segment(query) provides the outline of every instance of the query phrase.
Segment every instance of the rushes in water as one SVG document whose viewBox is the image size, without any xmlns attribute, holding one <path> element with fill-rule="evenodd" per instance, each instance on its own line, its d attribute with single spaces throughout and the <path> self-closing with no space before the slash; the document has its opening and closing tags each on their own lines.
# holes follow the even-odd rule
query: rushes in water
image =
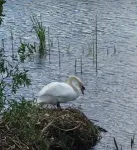
<svg viewBox="0 0 137 150">
<path fill-rule="evenodd" d="M 46 30 L 42 23 L 42 21 L 39 21 L 36 17 L 32 16 L 31 18 L 33 25 L 33 27 L 39 40 L 39 51 L 40 57 L 41 57 L 47 54 L 46 43 Z"/>
<path fill-rule="evenodd" d="M 58 47 L 59 59 L 59 68 L 61 66 L 60 53 L 60 48 L 59 43 L 60 45 L 59 40 L 59 38 L 57 36 Z"/>
<path fill-rule="evenodd" d="M 49 57 L 49 64 L 50 62 L 50 54 L 51 48 L 50 39 L 50 35 L 49 26 L 48 28 L 48 45 Z"/>
<path fill-rule="evenodd" d="M 75 66 L 74 64 L 75 70 L 75 74 L 79 73 L 80 72 L 82 75 L 83 71 L 83 63 L 82 58 L 81 56 L 80 61 L 79 59 L 75 59 Z M 78 73 L 77 71 L 77 62 L 78 62 L 81 64 L 78 66 L 80 70 Z M 78 61 L 77 61 L 77 60 L 78 60 Z"/>
<path fill-rule="evenodd" d="M 122 150 L 122 148 L 123 150 L 122 145 L 120 149 L 119 148 L 116 140 L 114 136 L 113 141 L 114 139 L 115 150 Z M 132 150 L 134 145 L 135 133 L 131 139 L 131 150 Z"/>
<path fill-rule="evenodd" d="M 75 75 L 77 73 L 76 69 L 77 59 L 75 59 Z"/>
<path fill-rule="evenodd" d="M 1 49 L 3 53 L 5 48 L 4 39 L 1 40 L 2 44 L 2 48 Z"/>
<path fill-rule="evenodd" d="M 107 56 L 109 53 L 109 51 L 107 47 Z"/>
<path fill-rule="evenodd" d="M 13 39 L 14 41 L 13 37 L 13 33 L 11 29 L 11 39 L 12 51 L 12 59 L 14 56 L 13 52 L 14 48 L 14 44 Z"/>
<path fill-rule="evenodd" d="M 114 138 L 113 138 L 116 150 L 119 150 L 116 139 Z"/>
<path fill-rule="evenodd" d="M 116 48 L 114 44 L 114 54 L 116 54 Z"/>
<path fill-rule="evenodd" d="M 134 144 L 135 135 L 134 133 L 133 138 L 131 138 L 131 150 L 133 148 Z"/>
<path fill-rule="evenodd" d="M 82 73 L 82 56 L 81 58 L 81 75 Z"/>
<path fill-rule="evenodd" d="M 92 39 L 93 51 L 93 65 L 94 63 L 94 56 L 95 58 L 94 54 L 95 56 L 94 51 L 94 36 L 93 34 Z"/>
<path fill-rule="evenodd" d="M 95 29 L 96 35 L 96 74 L 97 72 L 97 14 L 96 17 L 96 25 Z"/>
</svg>

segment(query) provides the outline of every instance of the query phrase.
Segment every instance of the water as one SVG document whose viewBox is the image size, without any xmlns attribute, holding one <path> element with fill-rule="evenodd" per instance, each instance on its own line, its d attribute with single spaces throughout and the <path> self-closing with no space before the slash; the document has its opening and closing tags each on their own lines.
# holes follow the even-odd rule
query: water
<svg viewBox="0 0 137 150">
<path fill-rule="evenodd" d="M 53 42 L 53 46 L 51 54 L 51 63 L 49 64 L 48 58 L 41 63 L 37 61 L 26 63 L 24 67 L 30 69 L 30 76 L 32 80 L 32 86 L 28 89 L 21 89 L 21 94 L 27 97 L 36 97 L 37 93 L 44 85 L 56 80 L 57 81 L 65 81 L 69 74 L 75 74 L 75 69 L 74 65 L 75 59 L 78 59 L 78 64 L 77 71 L 80 72 L 80 59 L 82 56 L 83 62 L 83 74 L 77 73 L 77 74 L 84 82 L 86 89 L 84 99 L 84 101 L 82 95 L 75 101 L 65 105 L 70 105 L 79 106 L 80 104 L 85 114 L 91 119 L 99 120 L 96 124 L 106 129 L 109 133 L 104 134 L 102 139 L 94 149 L 97 150 L 113 150 L 114 146 L 113 137 L 115 137 L 119 145 L 123 147 L 124 150 L 130 150 L 130 140 L 137 129 L 137 75 L 137 62 L 136 64 L 137 56 L 137 2 L 127 0 L 123 1 L 109 0 L 57 0 L 41 0 L 37 1 L 35 0 L 31 1 L 23 0 L 8 0 L 4 6 L 4 12 L 5 16 L 4 21 L 0 30 L 0 38 L 5 38 L 6 45 L 6 49 L 11 49 L 11 44 L 8 39 L 10 38 L 10 30 L 12 30 L 14 34 L 14 49 L 18 47 L 20 37 L 31 42 L 36 41 L 36 37 L 32 30 L 32 24 L 30 20 L 30 15 L 34 14 L 38 16 L 42 16 L 43 25 L 50 28 L 50 37 Z M 96 76 L 95 65 L 93 65 L 93 60 L 91 56 L 87 56 L 88 52 L 88 44 L 91 44 L 95 26 L 95 20 L 96 14 L 98 19 L 98 73 Z M 59 36 L 61 56 L 61 67 L 59 68 L 58 52 L 57 45 L 57 38 Z M 116 54 L 114 54 L 114 49 L 116 49 Z M 71 52 L 68 54 L 67 49 Z M 135 139 L 135 143 L 137 143 L 137 139 Z M 135 149 L 137 148 L 135 144 Z"/>
</svg>

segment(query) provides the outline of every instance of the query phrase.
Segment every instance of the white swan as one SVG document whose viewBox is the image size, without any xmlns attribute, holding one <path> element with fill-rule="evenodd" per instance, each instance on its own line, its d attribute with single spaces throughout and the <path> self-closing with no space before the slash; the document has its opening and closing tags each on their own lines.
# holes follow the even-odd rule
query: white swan
<svg viewBox="0 0 137 150">
<path fill-rule="evenodd" d="M 38 96 L 37 103 L 44 104 L 48 104 L 57 105 L 58 108 L 62 108 L 60 106 L 60 103 L 63 103 L 77 99 L 79 95 L 79 90 L 80 88 L 83 95 L 84 93 L 85 88 L 82 82 L 78 77 L 74 76 L 70 76 L 68 79 L 68 81 L 66 83 L 62 82 L 53 82 L 43 87 L 39 93 L 38 92 Z M 77 84 L 77 88 L 73 83 L 74 82 Z"/>
</svg>

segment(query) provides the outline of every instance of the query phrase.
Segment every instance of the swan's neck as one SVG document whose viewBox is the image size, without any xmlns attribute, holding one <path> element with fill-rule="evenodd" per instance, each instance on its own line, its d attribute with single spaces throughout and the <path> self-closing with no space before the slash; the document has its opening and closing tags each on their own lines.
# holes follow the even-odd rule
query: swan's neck
<svg viewBox="0 0 137 150">
<path fill-rule="evenodd" d="M 72 76 L 72 78 L 71 76 L 68 80 L 68 84 L 73 88 L 77 95 L 78 97 L 79 93 L 79 89 L 71 82 L 74 81 L 74 80 L 79 83 L 78 79 Z"/>
</svg>

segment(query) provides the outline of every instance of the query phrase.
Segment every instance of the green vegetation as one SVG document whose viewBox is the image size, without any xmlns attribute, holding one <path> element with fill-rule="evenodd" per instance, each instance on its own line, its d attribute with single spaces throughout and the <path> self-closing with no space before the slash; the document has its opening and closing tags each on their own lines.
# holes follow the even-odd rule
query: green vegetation
<svg viewBox="0 0 137 150">
<path fill-rule="evenodd" d="M 21 87 L 24 86 L 29 86 L 31 84 L 31 80 L 27 77 L 27 74 L 28 70 L 21 68 L 21 64 L 24 56 L 26 52 L 27 51 L 23 51 L 21 54 L 21 50 L 19 50 L 17 55 L 13 54 L 11 55 L 13 56 L 6 56 L 4 52 L 5 51 L 4 48 L 1 48 L 0 51 L 0 113 L 3 109 L 4 111 L 5 105 L 9 104 L 11 100 L 7 95 L 12 95 L 16 94 L 17 90 Z M 28 55 L 24 57 L 26 58 L 25 59 L 29 56 Z"/>
<path fill-rule="evenodd" d="M 42 57 L 46 55 L 47 55 L 46 40 L 46 30 L 42 23 L 42 21 L 39 21 L 36 17 L 32 16 L 31 19 L 33 24 L 33 28 L 38 38 L 39 42 L 39 51 L 40 57 Z"/>
<path fill-rule="evenodd" d="M 20 60 L 20 62 L 24 63 L 24 61 L 28 58 L 29 58 L 33 57 L 35 52 L 36 52 L 36 45 L 35 44 L 33 45 L 29 43 L 27 43 L 20 41 L 20 47 L 18 48 L 18 52 Z"/>
<path fill-rule="evenodd" d="M 7 1 L 3 0 L 0 0 L 0 25 L 1 25 L 3 18 L 2 17 L 4 16 L 3 11 L 3 4 Z"/>
<path fill-rule="evenodd" d="M 70 108 L 61 110 L 53 108 L 43 108 L 36 106 L 33 102 L 22 100 L 19 102 L 13 102 L 10 109 L 3 114 L 2 120 L 0 123 L 1 142 L 2 148 L 7 149 L 12 148 L 18 150 L 26 149 L 35 150 L 53 150 L 57 149 L 62 150 L 87 150 L 96 144 L 96 143 L 100 138 L 100 132 L 92 122 L 88 120 L 86 116 L 80 111 L 76 109 Z"/>
<path fill-rule="evenodd" d="M 115 138 L 113 138 L 115 147 L 115 150 L 122 150 L 123 149 L 121 145 L 120 149 Z M 134 145 L 135 135 L 135 133 L 131 139 L 131 144 L 130 142 L 131 150 L 132 150 Z"/>
</svg>

